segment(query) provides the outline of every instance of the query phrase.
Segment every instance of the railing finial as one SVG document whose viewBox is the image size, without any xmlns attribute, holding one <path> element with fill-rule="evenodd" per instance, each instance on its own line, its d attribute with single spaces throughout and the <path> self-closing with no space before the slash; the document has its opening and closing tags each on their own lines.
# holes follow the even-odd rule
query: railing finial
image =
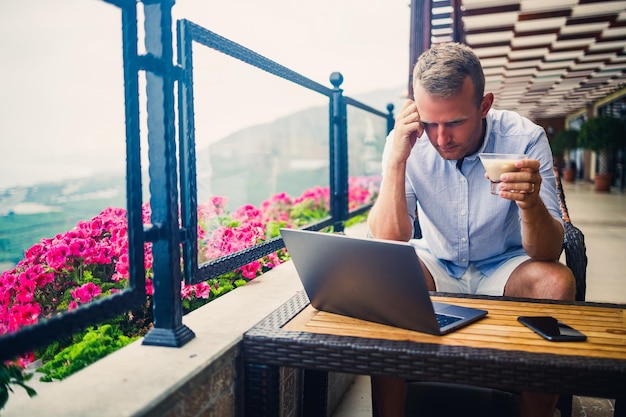
<svg viewBox="0 0 626 417">
<path fill-rule="evenodd" d="M 343 75 L 339 72 L 332 72 L 329 79 L 330 79 L 331 84 L 336 88 L 340 88 L 339 87 L 343 82 Z"/>
<path fill-rule="evenodd" d="M 394 113 L 393 112 L 394 108 L 394 104 L 390 103 L 388 103 L 386 107 L 387 111 L 388 111 L 387 118 L 387 133 L 389 134 L 394 127 L 395 121 Z"/>
</svg>

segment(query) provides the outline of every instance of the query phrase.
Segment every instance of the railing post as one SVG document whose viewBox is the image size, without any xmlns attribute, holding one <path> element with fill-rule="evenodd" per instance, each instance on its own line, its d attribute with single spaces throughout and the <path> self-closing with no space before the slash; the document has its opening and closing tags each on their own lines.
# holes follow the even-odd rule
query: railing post
<svg viewBox="0 0 626 417">
<path fill-rule="evenodd" d="M 148 147 L 152 233 L 154 304 L 154 326 L 145 336 L 143 344 L 176 347 L 180 347 L 196 335 L 182 323 L 180 237 L 178 218 L 177 163 L 176 156 L 174 94 L 175 69 L 173 63 L 172 28 L 171 9 L 175 0 L 143 0 L 145 20 L 145 43 L 148 62 L 152 63 L 146 71 L 146 80 Z"/>
<path fill-rule="evenodd" d="M 188 33 L 188 27 L 183 20 L 178 20 L 177 25 L 177 42 L 178 62 L 181 68 L 181 76 L 179 80 L 178 91 L 180 162 L 180 183 L 182 224 L 187 233 L 184 233 L 183 250 L 184 274 L 185 284 L 192 284 L 196 272 L 198 268 L 198 255 L 197 232 L 198 218 L 197 205 L 197 176 L 195 146 L 194 95 L 193 88 L 193 59 L 192 40 Z"/>
<path fill-rule="evenodd" d="M 386 108 L 388 112 L 387 117 L 387 134 L 389 134 L 394 127 L 395 123 L 395 119 L 393 111 L 394 109 L 394 105 L 390 103 L 389 103 Z"/>
<path fill-rule="evenodd" d="M 347 135 L 346 104 L 343 95 L 343 90 L 339 88 L 343 81 L 342 73 L 334 72 L 330 76 L 330 82 L 334 86 L 330 102 L 330 210 L 335 232 L 342 232 L 344 229 L 344 223 L 348 216 L 348 168 Z"/>
</svg>

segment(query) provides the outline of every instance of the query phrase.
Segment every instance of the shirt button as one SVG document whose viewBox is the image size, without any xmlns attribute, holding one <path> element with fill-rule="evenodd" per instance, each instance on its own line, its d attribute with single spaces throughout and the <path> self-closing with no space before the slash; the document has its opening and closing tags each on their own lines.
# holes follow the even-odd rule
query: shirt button
<svg viewBox="0 0 626 417">
<path fill-rule="evenodd" d="M 461 242 L 465 243 L 467 240 L 464 236 L 462 239 L 461 237 Z"/>
<path fill-rule="evenodd" d="M 466 258 L 462 258 L 461 260 L 462 262 L 466 262 L 468 260 Z"/>
<path fill-rule="evenodd" d="M 464 209 L 462 210 L 461 210 L 460 214 L 461 216 L 465 216 L 466 214 L 466 210 Z"/>
</svg>

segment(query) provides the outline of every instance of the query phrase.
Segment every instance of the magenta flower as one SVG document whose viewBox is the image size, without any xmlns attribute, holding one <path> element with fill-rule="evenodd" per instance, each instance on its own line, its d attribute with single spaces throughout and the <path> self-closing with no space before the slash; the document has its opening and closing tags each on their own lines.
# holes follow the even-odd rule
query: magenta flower
<svg viewBox="0 0 626 417">
<path fill-rule="evenodd" d="M 92 282 L 89 282 L 71 291 L 71 294 L 73 298 L 81 303 L 87 303 L 101 294 L 101 289 Z"/>
<path fill-rule="evenodd" d="M 211 291 L 211 288 L 209 284 L 205 282 L 201 282 L 201 283 L 195 285 L 194 288 L 195 295 L 197 298 L 208 299 L 210 295 Z"/>
<path fill-rule="evenodd" d="M 151 279 L 146 279 L 146 294 L 149 296 L 153 296 L 154 294 L 154 288 L 153 283 Z"/>
<path fill-rule="evenodd" d="M 259 261 L 254 261 L 242 267 L 241 270 L 243 276 L 248 279 L 252 279 L 256 278 L 258 273 L 262 271 L 259 270 L 261 269 L 261 265 Z"/>
</svg>

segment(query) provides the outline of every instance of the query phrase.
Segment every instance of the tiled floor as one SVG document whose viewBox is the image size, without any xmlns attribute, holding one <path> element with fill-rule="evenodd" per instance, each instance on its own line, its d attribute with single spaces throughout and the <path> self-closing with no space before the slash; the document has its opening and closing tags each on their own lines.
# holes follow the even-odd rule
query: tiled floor
<svg viewBox="0 0 626 417">
<path fill-rule="evenodd" d="M 626 251 L 626 194 L 614 190 L 610 193 L 598 193 L 593 190 L 593 184 L 586 182 L 579 182 L 575 184 L 564 183 L 566 202 L 572 223 L 584 233 L 588 259 L 586 300 L 598 302 L 626 303 Z M 356 378 L 355 382 L 334 414 L 334 417 L 362 417 L 371 416 L 371 398 L 369 377 L 361 376 Z M 609 417 L 613 415 L 613 402 L 605 399 L 584 397 L 574 397 L 573 417 Z"/>
<path fill-rule="evenodd" d="M 584 235 L 589 261 L 587 271 L 587 287 L 586 298 L 590 301 L 622 303 L 626 303 L 626 260 L 624 255 L 626 246 L 626 194 L 614 191 L 610 193 L 598 193 L 593 191 L 593 185 L 588 183 L 566 184 L 564 186 L 566 200 L 572 223 L 580 229 Z"/>
</svg>

